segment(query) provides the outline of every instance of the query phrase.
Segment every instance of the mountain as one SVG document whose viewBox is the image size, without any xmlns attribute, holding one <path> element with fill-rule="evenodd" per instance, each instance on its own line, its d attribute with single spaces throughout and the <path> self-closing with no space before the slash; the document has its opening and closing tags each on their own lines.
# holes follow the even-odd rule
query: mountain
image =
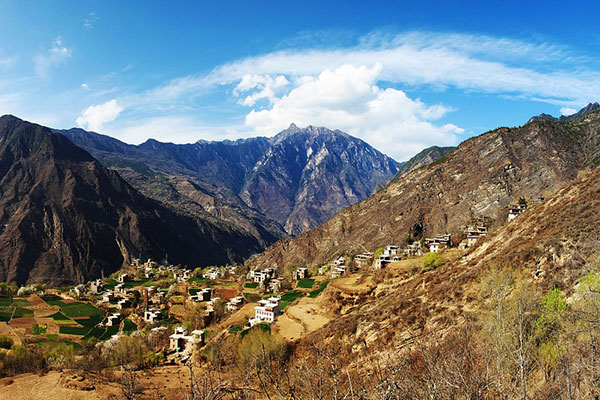
<svg viewBox="0 0 600 400">
<path fill-rule="evenodd" d="M 302 129 L 293 125 L 272 138 L 259 137 L 232 141 L 211 142 L 203 141 L 182 145 L 149 140 L 137 146 L 129 145 L 110 137 L 77 129 L 60 131 L 74 143 L 88 151 L 105 165 L 116 170 L 135 187 L 147 195 L 179 209 L 184 208 L 193 214 L 201 209 L 235 224 L 241 221 L 242 227 L 266 246 L 287 234 L 297 234 L 323 223 L 340 210 L 369 196 L 378 184 L 394 176 L 401 164 L 382 154 L 363 141 L 341 132 L 311 126 Z"/>
<path fill-rule="evenodd" d="M 529 208 L 517 218 L 479 240 L 476 245 L 463 253 L 453 251 L 442 253 L 446 265 L 431 271 L 419 270 L 419 263 L 414 260 L 402 261 L 387 268 L 385 281 L 365 291 L 365 284 L 356 287 L 330 284 L 324 294 L 327 298 L 323 303 L 335 310 L 341 310 L 340 315 L 306 339 L 306 343 L 316 340 L 327 343 L 335 343 L 354 355 L 354 361 L 382 358 L 392 348 L 408 348 L 421 338 L 440 342 L 447 332 L 454 332 L 484 309 L 482 297 L 482 282 L 492 266 L 513 267 L 524 273 L 533 294 L 537 288 L 544 294 L 557 287 L 567 295 L 572 293 L 578 279 L 587 273 L 590 267 L 595 268 L 595 258 L 599 252 L 600 232 L 600 168 L 582 175 L 542 202 Z"/>
<path fill-rule="evenodd" d="M 501 128 L 467 140 L 439 161 L 405 175 L 362 202 L 345 209 L 326 223 L 293 239 L 284 239 L 276 243 L 251 262 L 258 265 L 317 264 L 329 261 L 338 254 L 372 251 L 386 244 L 402 244 L 409 235 L 415 238 L 449 232 L 458 237 L 471 217 L 490 216 L 496 228 L 506 221 L 505 207 L 522 196 L 531 199 L 549 195 L 574 180 L 582 169 L 594 169 L 600 162 L 600 111 L 591 111 L 583 118 L 567 123 L 535 120 L 519 128 Z"/>
<path fill-rule="evenodd" d="M 589 113 L 596 110 L 600 109 L 600 104 L 597 102 L 593 103 L 590 103 L 585 107 L 578 111 L 578 112 L 568 116 L 563 115 L 558 118 L 554 117 L 551 115 L 544 113 L 537 116 L 531 117 L 528 122 L 537 121 L 535 120 L 542 121 L 551 121 L 558 122 L 556 121 L 568 122 L 576 120 L 585 117 Z"/>
<path fill-rule="evenodd" d="M 115 172 L 107 169 L 84 150 L 74 145 L 64 136 L 44 127 L 23 121 L 13 116 L 2 116 L 0 123 L 0 282 L 43 282 L 55 284 L 79 282 L 118 270 L 126 262 L 137 256 L 161 260 L 168 256 L 169 262 L 190 266 L 218 264 L 241 260 L 261 248 L 261 244 L 252 236 L 205 213 L 201 219 L 176 214 L 159 203 L 144 196 L 132 187 Z"/>
<path fill-rule="evenodd" d="M 432 163 L 437 161 L 451 151 L 455 149 L 455 146 L 443 147 L 436 146 L 432 146 L 425 149 L 420 152 L 407 161 L 400 169 L 394 178 L 396 179 L 411 172 L 416 169 L 426 166 Z"/>
</svg>

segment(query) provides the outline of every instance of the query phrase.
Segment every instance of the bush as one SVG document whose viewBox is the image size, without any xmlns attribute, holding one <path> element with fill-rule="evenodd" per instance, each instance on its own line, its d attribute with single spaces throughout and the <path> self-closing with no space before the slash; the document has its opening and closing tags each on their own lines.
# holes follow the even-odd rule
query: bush
<svg viewBox="0 0 600 400">
<path fill-rule="evenodd" d="M 429 271 L 436 269 L 444 264 L 441 256 L 437 253 L 428 253 L 423 256 L 422 261 L 423 266 L 424 270 Z"/>
<path fill-rule="evenodd" d="M 0 335 L 0 348 L 9 349 L 12 347 L 13 343 L 13 342 L 12 338 L 8 337 L 9 336 Z"/>
<path fill-rule="evenodd" d="M 238 347 L 238 365 L 244 370 L 258 368 L 272 362 L 284 362 L 287 356 L 287 345 L 283 340 L 276 336 L 271 336 L 271 334 L 261 329 L 251 329 L 245 337 L 243 338 Z"/>
</svg>

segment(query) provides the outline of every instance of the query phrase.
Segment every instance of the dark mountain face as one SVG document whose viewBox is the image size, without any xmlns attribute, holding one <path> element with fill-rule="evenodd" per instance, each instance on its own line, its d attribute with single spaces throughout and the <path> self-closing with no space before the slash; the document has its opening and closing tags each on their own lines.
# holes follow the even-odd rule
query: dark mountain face
<svg viewBox="0 0 600 400">
<path fill-rule="evenodd" d="M 209 215 L 195 219 L 177 214 L 139 193 L 115 172 L 105 168 L 88 153 L 70 142 L 67 138 L 44 127 L 26 122 L 11 116 L 3 116 L 0 122 L 0 282 L 47 282 L 55 284 L 77 282 L 113 272 L 121 267 L 125 261 L 138 256 L 162 260 L 167 254 L 170 262 L 190 266 L 218 264 L 241 260 L 261 248 L 261 244 L 253 237 Z"/>
<path fill-rule="evenodd" d="M 501 128 L 467 140 L 437 162 L 408 173 L 362 202 L 345 209 L 324 224 L 293 239 L 284 239 L 276 243 L 251 262 L 258 265 L 317 264 L 329 261 L 340 254 L 370 251 L 387 244 L 402 244 L 409 234 L 435 235 L 448 232 L 458 236 L 471 218 L 485 216 L 492 218 L 497 225 L 506 221 L 506 207 L 522 196 L 531 199 L 549 195 L 573 181 L 581 170 L 596 168 L 600 163 L 600 111 L 592 111 L 582 118 L 571 122 L 533 121 L 522 127 L 512 129 Z"/>
<path fill-rule="evenodd" d="M 117 170 L 133 185 L 145 194 L 179 209 L 183 208 L 193 214 L 203 211 L 238 225 L 266 246 L 287 234 L 297 234 L 323 223 L 341 209 L 368 197 L 379 183 L 393 176 L 401 164 L 380 153 L 364 142 L 339 131 L 311 127 L 300 129 L 293 125 L 270 140 L 260 137 L 236 141 L 208 142 L 180 145 L 150 140 L 138 146 L 131 146 L 109 137 L 76 129 L 61 132 L 76 144 L 87 150 L 106 165 Z"/>
</svg>

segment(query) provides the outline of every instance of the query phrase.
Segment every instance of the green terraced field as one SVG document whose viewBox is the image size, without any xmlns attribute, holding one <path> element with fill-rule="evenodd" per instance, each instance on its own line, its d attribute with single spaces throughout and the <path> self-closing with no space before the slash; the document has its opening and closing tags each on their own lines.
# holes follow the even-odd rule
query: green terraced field
<svg viewBox="0 0 600 400">
<path fill-rule="evenodd" d="M 310 278 L 305 278 L 298 281 L 298 286 L 299 288 L 310 289 L 314 286 L 315 280 Z"/>
<path fill-rule="evenodd" d="M 329 280 L 326 281 L 321 283 L 318 289 L 311 291 L 309 295 L 311 298 L 315 298 L 328 286 L 329 282 Z"/>
</svg>

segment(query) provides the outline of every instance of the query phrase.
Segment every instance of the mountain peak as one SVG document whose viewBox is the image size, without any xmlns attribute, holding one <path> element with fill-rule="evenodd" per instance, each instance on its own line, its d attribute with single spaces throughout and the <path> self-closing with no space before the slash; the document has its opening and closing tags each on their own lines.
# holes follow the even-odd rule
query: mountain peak
<svg viewBox="0 0 600 400">
<path fill-rule="evenodd" d="M 597 102 L 591 103 L 581 109 L 577 112 L 571 115 L 567 116 L 563 115 L 558 118 L 552 116 L 552 115 L 544 113 L 540 114 L 541 115 L 531 117 L 528 122 L 529 123 L 533 121 L 552 121 L 556 122 L 560 121 L 567 122 L 573 121 L 584 117 L 591 112 L 595 111 L 600 109 L 600 104 Z"/>
</svg>

